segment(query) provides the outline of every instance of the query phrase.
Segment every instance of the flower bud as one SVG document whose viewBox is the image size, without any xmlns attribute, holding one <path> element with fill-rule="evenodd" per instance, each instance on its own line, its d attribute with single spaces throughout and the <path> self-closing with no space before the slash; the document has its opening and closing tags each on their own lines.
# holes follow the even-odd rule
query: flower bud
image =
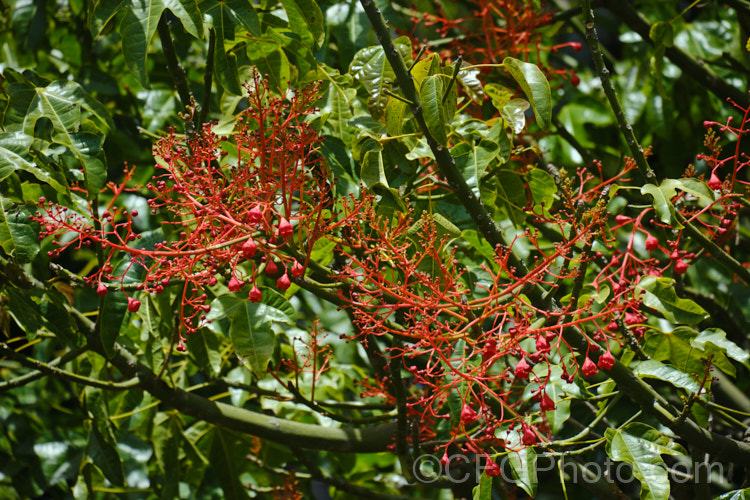
<svg viewBox="0 0 750 500">
<path fill-rule="evenodd" d="M 657 249 L 659 245 L 659 242 L 657 238 L 652 235 L 649 234 L 645 242 L 645 248 L 650 251 Z"/>
<path fill-rule="evenodd" d="M 530 446 L 534 445 L 537 441 L 537 437 L 530 425 L 524 423 L 522 426 L 522 443 L 526 446 Z"/>
<path fill-rule="evenodd" d="M 722 183 L 721 181 L 715 173 L 712 173 L 708 182 L 708 186 L 713 190 L 717 190 L 721 188 Z"/>
<path fill-rule="evenodd" d="M 282 217 L 279 223 L 278 233 L 280 237 L 285 238 L 293 234 L 293 227 L 287 219 Z"/>
<path fill-rule="evenodd" d="M 478 419 L 478 416 L 475 410 L 474 410 L 468 405 L 464 403 L 461 413 L 461 422 L 464 426 L 470 424 Z"/>
<path fill-rule="evenodd" d="M 248 295 L 249 300 L 252 302 L 257 303 L 261 301 L 262 299 L 262 293 L 257 286 L 256 284 L 250 291 Z"/>
<path fill-rule="evenodd" d="M 584 362 L 581 368 L 583 375 L 587 378 L 595 375 L 598 373 L 598 369 L 591 359 L 587 357 Z"/>
<path fill-rule="evenodd" d="M 257 246 L 252 238 L 250 238 L 244 242 L 241 248 L 243 254 L 246 259 L 250 259 L 254 257 L 257 251 Z"/>
<path fill-rule="evenodd" d="M 233 275 L 228 284 L 228 287 L 229 291 L 234 292 L 240 291 L 244 284 L 244 283 L 236 278 Z"/>
<path fill-rule="evenodd" d="M 531 370 L 531 366 L 526 362 L 525 357 L 522 357 L 520 361 L 516 364 L 515 371 L 515 376 L 520 379 L 524 380 L 528 379 Z"/>
<path fill-rule="evenodd" d="M 138 311 L 141 305 L 140 301 L 131 297 L 128 297 L 127 306 L 128 312 L 129 310 L 132 314 Z"/>
<path fill-rule="evenodd" d="M 286 290 L 290 287 L 291 283 L 289 278 L 287 274 L 285 273 L 278 278 L 277 283 L 277 288 L 282 291 Z"/>
<path fill-rule="evenodd" d="M 276 274 L 278 270 L 278 266 L 277 265 L 273 260 L 269 259 L 269 261 L 267 262 L 265 270 L 268 275 L 274 275 Z"/>
<path fill-rule="evenodd" d="M 304 268 L 299 262 L 295 261 L 293 265 L 291 270 L 291 274 L 293 278 L 299 278 L 303 276 L 304 272 Z"/>
<path fill-rule="evenodd" d="M 609 350 L 607 352 L 601 355 L 599 359 L 597 364 L 600 369 L 607 370 L 611 369 L 615 365 L 615 361 Z"/>
<path fill-rule="evenodd" d="M 99 283 L 97 287 L 96 292 L 100 297 L 106 296 L 108 292 L 108 288 L 102 283 Z"/>
<path fill-rule="evenodd" d="M 675 273 L 680 274 L 684 274 L 688 269 L 689 268 L 689 264 L 683 260 L 678 260 L 675 264 L 674 269 Z"/>
<path fill-rule="evenodd" d="M 261 221 L 262 219 L 262 212 L 259 206 L 255 206 L 255 207 L 251 209 L 248 213 L 248 219 L 250 223 L 257 223 Z"/>
<path fill-rule="evenodd" d="M 546 336 L 542 335 L 541 335 L 537 338 L 536 343 L 536 348 L 538 352 L 542 353 L 547 351 L 550 350 L 550 345 L 546 338 Z"/>
</svg>

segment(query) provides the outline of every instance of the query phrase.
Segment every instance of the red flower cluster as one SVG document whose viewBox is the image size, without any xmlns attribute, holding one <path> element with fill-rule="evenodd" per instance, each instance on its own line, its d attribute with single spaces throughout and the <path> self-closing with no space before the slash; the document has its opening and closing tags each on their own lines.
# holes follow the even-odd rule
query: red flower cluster
<svg viewBox="0 0 750 500">
<path fill-rule="evenodd" d="M 160 217 L 162 229 L 148 234 L 138 234 L 133 219 L 147 215 L 119 208 L 117 202 L 122 193 L 139 189 L 128 186 L 134 171 L 128 168 L 123 184 L 108 184 L 111 195 L 107 208 L 99 215 L 93 205 L 87 214 L 40 199 L 38 220 L 43 228 L 39 237 L 53 236 L 57 247 L 48 253 L 53 257 L 67 249 L 90 245 L 102 247 L 104 255 L 101 267 L 86 279 L 102 295 L 113 289 L 121 288 L 128 272 L 139 275 L 137 290 L 160 294 L 167 286 L 178 285 L 183 288 L 180 311 L 183 333 L 193 332 L 205 322 L 207 310 L 205 288 L 216 285 L 218 277 L 224 276 L 229 291 L 238 292 L 249 282 L 253 285 L 248 296 L 251 301 L 260 301 L 263 295 L 257 285 L 262 270 L 276 279 L 276 287 L 284 291 L 292 284 L 289 275 L 296 278 L 303 276 L 306 265 L 288 250 L 291 246 L 308 253 L 320 235 L 327 231 L 324 210 L 331 207 L 329 173 L 317 150 L 321 137 L 305 118 L 317 110 L 312 106 L 318 92 L 314 86 L 281 98 L 270 94 L 266 81 L 256 75 L 245 87 L 249 106 L 237 120 L 237 131 L 230 137 L 215 135 L 210 123 L 186 140 L 172 131 L 154 146 L 157 174 L 145 187 L 152 217 Z M 136 313 L 141 302 L 130 297 L 127 309 Z"/>
</svg>

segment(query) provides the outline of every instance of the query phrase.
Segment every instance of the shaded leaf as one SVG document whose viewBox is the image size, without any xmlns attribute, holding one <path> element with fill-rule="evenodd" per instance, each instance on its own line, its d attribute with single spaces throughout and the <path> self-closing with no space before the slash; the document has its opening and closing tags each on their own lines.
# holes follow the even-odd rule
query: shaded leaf
<svg viewBox="0 0 750 500">
<path fill-rule="evenodd" d="M 35 223 L 30 218 L 30 211 L 24 206 L 15 205 L 6 198 L 0 196 L 0 246 L 6 254 L 21 263 L 31 262 L 39 251 L 39 242 L 37 234 L 34 228 Z"/>
<path fill-rule="evenodd" d="M 448 143 L 446 126 L 448 126 L 445 107 L 442 100 L 444 92 L 443 75 L 431 75 L 424 78 L 419 89 L 419 95 L 422 107 L 422 113 L 429 132 L 438 143 L 444 146 Z"/>
</svg>

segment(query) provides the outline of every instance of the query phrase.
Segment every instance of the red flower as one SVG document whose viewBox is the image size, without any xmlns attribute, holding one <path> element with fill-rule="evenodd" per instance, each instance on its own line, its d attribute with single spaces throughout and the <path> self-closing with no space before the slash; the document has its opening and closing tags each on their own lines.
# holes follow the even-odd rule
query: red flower
<svg viewBox="0 0 750 500">
<path fill-rule="evenodd" d="M 544 411 L 549 411 L 553 410 L 557 407 L 556 406 L 553 400 L 545 393 L 544 393 L 541 400 L 540 405 L 541 410 Z"/>
<path fill-rule="evenodd" d="M 584 362 L 581 368 L 583 375 L 587 378 L 595 375 L 598 373 L 598 369 L 591 359 L 587 357 Z"/>
<path fill-rule="evenodd" d="M 520 361 L 516 364 L 515 371 L 515 376 L 520 379 L 524 380 L 528 378 L 530 373 L 531 369 L 530 365 L 526 362 L 525 357 L 522 357 Z"/>
<path fill-rule="evenodd" d="M 295 261 L 292 267 L 291 272 L 292 277 L 297 278 L 299 278 L 303 276 L 304 272 L 304 268 L 299 262 Z"/>
<path fill-rule="evenodd" d="M 652 235 L 649 234 L 645 242 L 645 248 L 650 251 L 657 249 L 659 245 L 659 242 L 657 238 Z"/>
<path fill-rule="evenodd" d="M 461 422 L 464 426 L 470 424 L 475 421 L 479 418 L 477 412 L 468 405 L 464 403 L 461 413 Z"/>
<path fill-rule="evenodd" d="M 261 301 L 262 297 L 262 293 L 257 286 L 253 286 L 248 295 L 249 300 L 256 303 Z"/>
<path fill-rule="evenodd" d="M 715 173 L 712 173 L 708 182 L 708 186 L 713 190 L 717 190 L 721 188 L 722 183 L 721 181 Z"/>
<path fill-rule="evenodd" d="M 245 283 L 241 281 L 236 278 L 233 275 L 228 284 L 228 287 L 229 291 L 234 292 L 240 291 L 244 284 Z"/>
<path fill-rule="evenodd" d="M 259 206 L 254 206 L 248 213 L 248 218 L 249 222 L 253 223 L 257 223 L 261 221 L 262 219 L 262 212 Z"/>
<path fill-rule="evenodd" d="M 485 466 L 485 471 L 488 477 L 493 477 L 499 475 L 501 471 L 500 468 L 497 463 L 491 460 L 488 460 L 486 465 Z"/>
<path fill-rule="evenodd" d="M 278 278 L 277 283 L 277 288 L 282 291 L 286 290 L 290 287 L 291 283 L 289 278 L 287 274 L 285 273 Z"/>
<path fill-rule="evenodd" d="M 615 361 L 609 350 L 607 352 L 602 355 L 599 359 L 597 364 L 600 369 L 607 370 L 611 369 L 615 365 Z"/>
<path fill-rule="evenodd" d="M 291 235 L 292 235 L 293 231 L 293 227 L 286 218 L 282 217 L 279 223 L 278 233 L 282 238 L 286 238 Z"/>
<path fill-rule="evenodd" d="M 103 283 L 99 283 L 100 284 L 97 286 L 96 293 L 100 296 L 102 297 L 108 294 L 108 289 Z"/>
<path fill-rule="evenodd" d="M 245 258 L 249 259 L 254 257 L 257 251 L 257 246 L 252 238 L 250 238 L 243 243 L 242 247 L 242 251 Z"/>
<path fill-rule="evenodd" d="M 550 350 L 550 345 L 545 336 L 539 336 L 536 341 L 536 349 L 541 353 L 546 352 Z"/>
<path fill-rule="evenodd" d="M 128 297 L 127 306 L 128 312 L 129 310 L 132 314 L 138 311 L 141 305 L 140 301 L 131 297 Z"/>
<path fill-rule="evenodd" d="M 269 259 L 269 260 L 266 266 L 265 270 L 268 275 L 274 275 L 276 274 L 278 270 L 278 266 L 277 265 L 274 261 Z"/>
<path fill-rule="evenodd" d="M 535 432 L 533 431 L 532 427 L 524 423 L 522 426 L 522 443 L 526 446 L 530 446 L 534 445 L 537 441 L 537 437 Z"/>
<path fill-rule="evenodd" d="M 687 270 L 689 268 L 689 264 L 683 260 L 678 260 L 675 264 L 674 269 L 676 274 L 684 274 Z"/>
</svg>

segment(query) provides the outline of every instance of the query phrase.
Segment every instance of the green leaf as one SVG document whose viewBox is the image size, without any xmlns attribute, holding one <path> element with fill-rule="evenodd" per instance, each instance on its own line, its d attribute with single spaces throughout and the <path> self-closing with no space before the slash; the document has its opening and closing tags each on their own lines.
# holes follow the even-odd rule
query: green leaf
<svg viewBox="0 0 750 500">
<path fill-rule="evenodd" d="M 223 498 L 231 500 L 248 498 L 247 490 L 240 481 L 240 477 L 243 470 L 243 466 L 247 461 L 247 445 L 233 432 L 216 426 L 214 433 L 209 459 L 218 479 L 223 492 Z"/>
<path fill-rule="evenodd" d="M 258 377 L 262 376 L 274 352 L 274 335 L 271 328 L 271 321 L 268 316 L 269 306 L 262 303 L 252 303 L 245 299 L 240 299 L 233 295 L 226 294 L 217 298 L 214 304 L 219 304 L 221 309 L 217 314 L 223 314 L 230 319 L 229 335 L 232 341 L 235 352 L 242 362 Z"/>
<path fill-rule="evenodd" d="M 440 60 L 439 56 L 436 54 L 432 54 L 415 63 L 411 71 L 411 74 L 413 78 L 415 89 L 419 89 L 425 77 L 432 75 L 442 74 Z"/>
<path fill-rule="evenodd" d="M 502 169 L 497 172 L 498 187 L 496 204 L 499 200 L 499 205 L 504 208 L 507 216 L 516 227 L 520 227 L 525 218 L 522 208 L 526 204 L 525 187 L 521 178 L 514 170 Z"/>
<path fill-rule="evenodd" d="M 661 21 L 653 24 L 650 29 L 649 36 L 656 46 L 663 45 L 667 47 L 672 47 L 674 35 L 673 25 L 669 22 Z"/>
<path fill-rule="evenodd" d="M 350 66 L 350 73 L 363 84 L 368 94 L 368 107 L 375 118 L 379 118 L 383 113 L 388 100 L 385 90 L 391 90 L 395 74 L 387 60 L 384 52 L 380 44 L 362 49 L 357 52 Z M 400 37 L 393 41 L 396 48 L 407 65 L 411 63 L 411 41 L 406 37 Z"/>
<path fill-rule="evenodd" d="M 493 105 L 498 111 L 502 111 L 502 110 L 511 98 L 512 94 L 506 87 L 492 83 L 488 83 L 484 89 L 486 93 L 490 98 Z"/>
<path fill-rule="evenodd" d="M 18 132 L 0 134 L 0 181 L 20 171 L 28 172 L 40 181 L 48 184 L 61 194 L 69 194 L 67 182 L 63 176 L 56 172 L 47 170 L 34 163 L 28 161 L 30 149 L 35 138 L 23 132 Z"/>
<path fill-rule="evenodd" d="M 482 140 L 477 144 L 473 144 L 462 142 L 458 144 L 451 149 L 451 153 L 455 159 L 457 168 L 461 171 L 468 185 L 478 197 L 480 194 L 480 180 L 487 167 L 495 158 L 499 149 L 497 145 L 487 140 Z"/>
<path fill-rule="evenodd" d="M 685 450 L 671 439 L 652 427 L 638 422 L 634 422 L 617 429 L 607 429 L 605 433 L 607 454 L 614 460 L 628 463 L 632 468 L 633 474 L 641 484 L 640 498 L 644 500 L 668 500 L 670 491 L 668 473 L 665 465 L 660 455 L 664 454 L 675 455 L 685 455 Z"/>
<path fill-rule="evenodd" d="M 376 150 L 372 150 L 366 152 L 363 158 L 361 167 L 360 178 L 362 182 L 368 189 L 372 189 L 377 186 L 389 187 L 385 172 L 382 155 L 382 151 Z"/>
<path fill-rule="evenodd" d="M 11 287 L 4 289 L 8 299 L 7 305 L 8 311 L 17 324 L 22 328 L 29 342 L 33 341 L 42 325 L 39 316 L 39 307 L 26 292 Z"/>
<path fill-rule="evenodd" d="M 276 323 L 290 325 L 295 325 L 297 321 L 297 313 L 293 306 L 282 294 L 271 288 L 261 287 L 262 293 L 262 302 L 266 307 L 264 313 L 269 320 Z"/>
<path fill-rule="evenodd" d="M 529 102 L 523 99 L 510 99 L 503 107 L 501 111 L 501 115 L 510 126 L 514 134 L 520 134 L 526 126 L 525 112 L 529 107 Z"/>
<path fill-rule="evenodd" d="M 156 31 L 159 20 L 165 7 L 161 0 L 130 0 L 130 5 L 121 25 L 122 43 L 123 54 L 127 65 L 134 76 L 143 87 L 149 88 L 149 82 L 146 62 L 149 47 Z"/>
<path fill-rule="evenodd" d="M 203 28 L 202 15 L 198 7 L 196 0 L 161 0 L 164 8 L 169 9 L 175 16 L 179 18 L 186 31 L 194 37 L 199 39 L 203 39 Z"/>
<path fill-rule="evenodd" d="M 444 92 L 443 75 L 431 75 L 424 78 L 419 89 L 419 95 L 422 107 L 422 113 L 429 132 L 438 143 L 444 146 L 448 143 L 446 127 L 446 112 L 442 100 Z"/>
<path fill-rule="evenodd" d="M 323 15 L 321 10 L 315 0 L 281 0 L 288 17 L 290 29 L 301 38 L 303 42 L 316 49 L 322 47 L 325 39 L 325 29 Z"/>
<path fill-rule="evenodd" d="M 657 310 L 663 314 L 666 319 L 673 323 L 690 325 L 698 323 L 707 317 L 707 312 L 693 301 L 689 299 L 679 298 L 676 293 L 673 280 L 668 278 L 660 278 L 650 275 L 642 278 L 635 289 L 643 292 L 642 299 L 644 305 Z"/>
<path fill-rule="evenodd" d="M 458 78 L 466 93 L 475 103 L 479 104 L 483 103 L 485 92 L 479 77 L 480 73 L 478 68 L 463 69 L 463 67 L 458 74 Z M 464 62 L 461 67 L 469 65 Z"/>
<path fill-rule="evenodd" d="M 715 198 L 715 193 L 703 182 L 697 179 L 689 178 L 681 178 L 679 179 L 666 179 L 660 184 L 660 189 L 667 199 L 670 199 L 676 195 L 676 189 L 679 189 L 692 195 L 698 198 L 704 205 L 708 205 L 714 202 Z"/>
<path fill-rule="evenodd" d="M 6 198 L 0 196 L 0 246 L 7 255 L 20 263 L 26 263 L 32 261 L 39 251 L 39 242 L 37 234 L 34 228 L 35 223 L 30 218 L 30 211 L 24 206 L 15 205 Z"/>
<path fill-rule="evenodd" d="M 195 358 L 200 367 L 208 372 L 212 372 L 217 376 L 221 370 L 222 359 L 219 350 L 221 345 L 214 332 L 208 329 L 203 329 L 198 332 L 193 333 L 187 336 L 187 346 L 188 350 Z"/>
<path fill-rule="evenodd" d="M 646 184 L 641 189 L 641 193 L 651 195 L 653 199 L 653 205 L 660 221 L 677 229 L 682 229 L 683 226 L 675 220 L 675 210 L 670 200 L 669 192 L 674 192 L 673 187 L 668 184 L 662 189 L 653 184 Z"/>
<path fill-rule="evenodd" d="M 8 89 L 9 104 L 4 117 L 6 129 L 10 132 L 21 132 L 34 137 L 37 121 L 43 117 L 49 119 L 53 128 L 53 142 L 66 146 L 84 168 L 86 187 L 90 198 L 100 192 L 106 181 L 106 168 L 101 148 L 105 136 L 114 126 L 110 115 L 106 108 L 87 93 L 78 83 L 65 81 L 56 81 L 43 86 L 27 81 L 12 84 Z M 29 72 L 30 77 L 35 76 Z"/>
<path fill-rule="evenodd" d="M 114 346 L 121 332 L 128 324 L 123 325 L 123 320 L 127 311 L 127 297 L 125 293 L 120 291 L 111 291 L 104 297 L 104 305 L 100 314 L 107 320 L 101 322 L 100 331 L 102 345 L 105 352 L 110 357 L 114 355 Z M 122 283 L 134 285 L 140 283 L 144 270 L 142 266 L 138 264 L 131 265 L 131 261 L 127 257 L 117 265 L 112 275 L 118 276 L 124 273 Z M 153 247 L 153 234 L 161 234 L 161 230 L 142 234 L 142 238 L 137 246 L 139 248 Z"/>
<path fill-rule="evenodd" d="M 691 376 L 702 376 L 706 370 L 706 365 L 710 355 L 714 366 L 733 376 L 735 372 L 733 365 L 726 357 L 723 351 L 709 343 L 705 350 L 693 343 L 698 334 L 697 330 L 687 327 L 678 327 L 669 332 L 661 332 L 652 329 L 646 332 L 643 345 L 644 352 L 653 359 L 659 361 L 665 361 Z"/>
<path fill-rule="evenodd" d="M 420 244 L 424 243 L 420 236 L 419 236 L 425 224 L 430 221 L 434 224 L 437 238 L 435 239 L 438 241 L 444 237 L 455 238 L 461 235 L 460 229 L 442 215 L 438 213 L 431 214 L 426 214 L 415 222 L 407 231 L 407 236 L 414 241 Z"/>
<path fill-rule="evenodd" d="M 534 111 L 537 123 L 544 130 L 548 130 L 551 123 L 551 93 L 549 84 L 544 74 L 537 65 L 509 57 L 504 59 L 503 65 L 520 86 L 530 103 Z"/>
<path fill-rule="evenodd" d="M 516 485 L 522 488 L 529 496 L 534 497 L 536 494 L 538 483 L 536 464 L 537 455 L 533 447 L 525 447 L 517 451 L 510 451 L 508 457 L 512 475 L 516 482 Z"/>
<path fill-rule="evenodd" d="M 116 486 L 124 486 L 125 482 L 122 462 L 118 453 L 112 424 L 109 418 L 105 396 L 100 390 L 88 387 L 85 392 L 86 396 L 86 407 L 92 416 L 92 425 L 89 437 L 87 452 L 92 461 L 103 473 L 106 478 Z"/>
<path fill-rule="evenodd" d="M 98 0 L 90 3 L 89 17 L 89 26 L 91 34 L 95 39 L 99 37 L 104 29 L 108 26 L 114 17 L 126 5 L 126 0 Z"/>
<path fill-rule="evenodd" d="M 543 211 L 547 214 L 554 201 L 554 196 L 557 191 L 557 186 L 554 180 L 550 174 L 544 170 L 536 168 L 529 171 L 527 175 L 527 180 L 534 202 L 536 206 L 544 206 Z"/>
<path fill-rule="evenodd" d="M 750 500 L 750 488 L 740 490 L 736 490 L 725 493 L 715 498 L 715 500 Z"/>
<path fill-rule="evenodd" d="M 247 47 L 247 54 L 250 61 L 254 63 L 258 72 L 269 77 L 269 85 L 271 89 L 285 92 L 290 85 L 291 71 L 291 67 L 288 59 L 279 40 L 270 37 L 254 39 Z"/>
<path fill-rule="evenodd" d="M 727 354 L 727 356 L 744 365 L 750 368 L 750 355 L 746 351 L 730 340 L 726 339 L 726 334 L 722 329 L 716 328 L 710 328 L 704 330 L 696 337 L 690 341 L 692 345 L 706 351 L 712 350 L 711 345 Z"/>
<path fill-rule="evenodd" d="M 408 106 L 405 102 L 395 98 L 390 98 L 386 106 L 385 113 L 385 121 L 388 134 L 393 137 L 402 135 L 403 131 L 403 125 L 411 116 Z"/>
<path fill-rule="evenodd" d="M 472 500 L 492 500 L 492 477 L 487 475 L 486 471 L 483 471 L 478 484 L 473 490 Z"/>
<path fill-rule="evenodd" d="M 634 375 L 644 378 L 653 378 L 667 382 L 677 387 L 685 390 L 688 394 L 693 393 L 697 393 L 700 388 L 699 383 L 691 376 L 671 366 L 667 365 L 655 360 L 640 361 L 633 370 Z"/>
<path fill-rule="evenodd" d="M 341 139 L 346 144 L 350 142 L 354 134 L 349 122 L 353 117 L 351 107 L 356 98 L 356 90 L 348 88 L 344 89 L 332 84 L 329 88 L 324 99 L 324 103 L 321 107 L 321 116 L 325 117 L 325 121 L 324 130 L 336 137 Z"/>
<path fill-rule="evenodd" d="M 253 37 L 261 37 L 260 22 L 257 13 L 250 2 L 239 0 L 218 1 L 214 0 L 205 0 L 200 2 L 200 9 L 208 24 L 216 31 L 216 41 L 214 55 L 216 79 L 225 90 L 234 95 L 241 95 L 242 91 L 239 80 L 236 58 L 234 51 L 235 45 L 234 41 L 236 28 L 241 27 L 248 31 Z M 269 55 L 279 51 L 278 43 L 270 42 L 273 47 L 269 47 L 269 40 L 252 38 L 248 45 L 248 56 L 258 67 L 260 74 L 269 74 L 274 89 L 273 77 L 279 75 L 279 64 L 270 65 L 265 63 L 261 69 L 259 61 L 270 58 L 277 62 L 281 63 L 281 56 L 277 54 L 273 56 Z M 278 88 L 286 89 L 286 84 Z"/>
<path fill-rule="evenodd" d="M 179 457 L 180 445 L 182 441 L 180 438 L 181 432 L 180 425 L 177 418 L 171 417 L 165 422 L 161 422 L 154 426 L 153 432 L 151 438 L 155 456 L 163 481 L 160 497 L 166 499 L 177 498 L 180 478 L 180 466 Z M 198 334 L 188 336 L 191 337 Z"/>
</svg>

